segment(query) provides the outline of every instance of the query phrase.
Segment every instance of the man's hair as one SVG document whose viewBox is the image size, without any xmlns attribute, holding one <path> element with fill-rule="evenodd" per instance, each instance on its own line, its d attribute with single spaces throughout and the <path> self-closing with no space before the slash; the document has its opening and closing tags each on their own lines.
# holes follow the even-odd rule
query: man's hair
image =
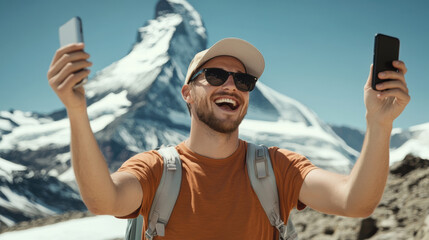
<svg viewBox="0 0 429 240">
<path fill-rule="evenodd" d="M 191 104 L 190 103 L 186 103 L 187 105 L 188 110 L 190 117 L 191 115 Z M 189 83 L 188 84 L 190 88 L 194 87 L 195 83 L 195 81 L 193 81 Z"/>
<path fill-rule="evenodd" d="M 188 110 L 190 117 L 191 115 L 191 108 L 190 103 L 186 103 Z M 190 85 L 193 84 L 193 82 L 190 83 L 188 85 L 192 86 Z"/>
<path fill-rule="evenodd" d="M 193 77 L 193 75 L 202 69 L 204 65 L 207 61 L 205 62 L 200 66 L 192 72 L 191 77 Z M 190 117 L 191 115 L 191 106 L 188 102 L 187 105 L 187 106 Z M 194 84 L 195 86 L 195 81 L 191 81 L 187 84 L 191 87 L 193 87 Z M 195 80 L 196 79 L 200 76 L 195 76 Z"/>
</svg>

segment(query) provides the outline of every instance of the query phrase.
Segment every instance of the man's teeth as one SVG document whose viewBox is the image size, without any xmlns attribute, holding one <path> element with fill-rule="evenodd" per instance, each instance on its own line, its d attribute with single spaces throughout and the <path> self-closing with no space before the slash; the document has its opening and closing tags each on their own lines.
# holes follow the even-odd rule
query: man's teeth
<svg viewBox="0 0 429 240">
<path fill-rule="evenodd" d="M 228 98 L 222 98 L 218 99 L 214 102 L 217 104 L 227 103 L 232 104 L 233 108 L 234 107 L 237 105 L 236 101 L 233 100 Z"/>
</svg>

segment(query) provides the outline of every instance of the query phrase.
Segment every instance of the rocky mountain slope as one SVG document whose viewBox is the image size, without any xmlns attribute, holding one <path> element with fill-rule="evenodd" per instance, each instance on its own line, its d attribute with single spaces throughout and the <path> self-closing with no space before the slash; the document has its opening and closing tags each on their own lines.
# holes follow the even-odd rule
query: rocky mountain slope
<svg viewBox="0 0 429 240">
<path fill-rule="evenodd" d="M 358 219 L 341 217 L 322 214 L 307 208 L 301 212 L 294 212 L 293 221 L 299 233 L 300 239 L 321 239 L 326 240 L 331 239 L 358 240 L 365 239 L 382 240 L 429 239 L 429 161 L 409 155 L 405 159 L 391 166 L 390 173 L 383 197 L 378 207 L 370 217 L 365 219 Z"/>
</svg>

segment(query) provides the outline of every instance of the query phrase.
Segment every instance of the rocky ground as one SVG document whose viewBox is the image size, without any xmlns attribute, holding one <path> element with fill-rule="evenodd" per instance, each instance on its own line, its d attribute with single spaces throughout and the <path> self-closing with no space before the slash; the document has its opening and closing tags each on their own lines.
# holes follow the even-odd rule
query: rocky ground
<svg viewBox="0 0 429 240">
<path fill-rule="evenodd" d="M 405 160 L 392 166 L 384 195 L 378 207 L 371 217 L 364 219 L 348 218 L 323 214 L 314 211 L 308 208 L 300 212 L 293 212 L 293 221 L 298 232 L 300 240 L 312 239 L 329 240 L 333 239 L 344 240 L 355 240 L 367 239 L 376 240 L 429 239 L 429 160 L 407 156 Z M 9 228 L 0 228 L 0 232 L 13 231 L 51 224 L 76 218 L 91 216 L 91 214 L 86 212 L 71 212 L 66 214 L 21 223 Z"/>
<path fill-rule="evenodd" d="M 301 240 L 310 239 L 317 239 L 326 240 L 330 239 L 353 240 L 357 239 L 390 240 L 415 239 L 429 239 L 429 161 L 418 158 L 407 156 L 404 161 L 399 162 L 391 167 L 390 173 L 383 197 L 378 207 L 370 217 L 365 219 L 359 219 L 334 216 L 319 213 L 307 208 L 303 211 L 293 213 L 293 220 L 299 236 Z"/>
</svg>

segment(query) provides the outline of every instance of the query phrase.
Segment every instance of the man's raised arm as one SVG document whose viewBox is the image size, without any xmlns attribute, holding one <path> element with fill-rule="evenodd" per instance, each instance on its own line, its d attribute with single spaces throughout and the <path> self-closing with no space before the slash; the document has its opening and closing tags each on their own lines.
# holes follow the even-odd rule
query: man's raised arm
<svg viewBox="0 0 429 240">
<path fill-rule="evenodd" d="M 72 164 L 81 195 L 84 202 L 90 211 L 96 214 L 106 214 L 118 216 L 123 216 L 131 213 L 139 207 L 143 195 L 140 184 L 136 177 L 129 173 L 116 173 L 111 176 L 104 157 L 100 150 L 90 126 L 87 110 L 85 96 L 85 92 L 83 86 L 73 90 L 73 86 L 89 75 L 89 70 L 85 69 L 93 64 L 86 60 L 90 57 L 84 50 L 84 43 L 72 44 L 59 49 L 54 56 L 47 75 L 50 85 L 65 106 L 70 121 L 71 133 L 71 152 Z"/>
<path fill-rule="evenodd" d="M 377 92 L 371 88 L 373 66 L 371 66 L 368 80 L 364 88 L 364 100 L 366 108 L 367 131 L 360 156 L 357 161 L 351 172 L 348 176 L 332 173 L 319 169 L 311 171 L 305 179 L 300 193 L 299 200 L 316 210 L 330 214 L 332 214 L 355 217 L 365 217 L 370 215 L 377 206 L 382 196 L 387 179 L 389 170 L 389 149 L 393 120 L 397 118 L 402 112 L 410 100 L 407 85 L 404 76 L 407 70 L 404 63 L 400 61 L 394 61 L 393 66 L 398 69 L 398 72 L 392 71 L 383 72 L 379 74 L 379 79 L 393 79 L 377 85 Z"/>
</svg>

